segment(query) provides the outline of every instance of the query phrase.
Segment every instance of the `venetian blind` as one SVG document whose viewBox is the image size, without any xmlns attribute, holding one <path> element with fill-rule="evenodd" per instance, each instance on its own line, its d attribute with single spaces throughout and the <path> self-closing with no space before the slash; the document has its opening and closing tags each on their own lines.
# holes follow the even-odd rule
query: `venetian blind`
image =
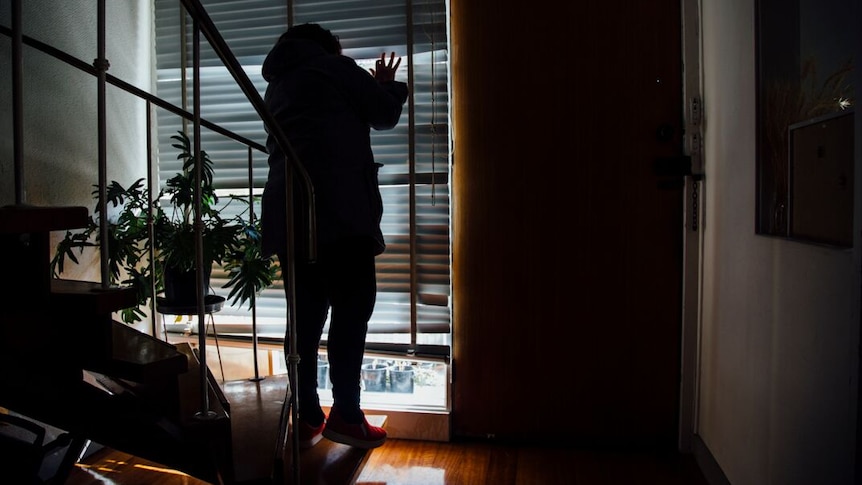
<svg viewBox="0 0 862 485">
<path fill-rule="evenodd" d="M 372 132 L 372 146 L 377 162 L 384 164 L 379 176 L 384 205 L 383 230 L 388 250 L 377 258 L 378 298 L 369 327 L 368 346 L 419 345 L 431 352 L 448 353 L 451 331 L 450 254 L 449 128 L 447 12 L 445 0 L 380 0 L 373 2 L 358 0 L 203 0 L 204 7 L 262 96 L 267 85 L 259 73 L 264 57 L 289 23 L 319 23 L 339 36 L 345 53 L 367 68 L 384 52 L 395 52 L 403 58 L 397 79 L 411 84 L 411 97 L 398 125 L 392 130 Z M 236 83 L 203 39 L 201 43 L 201 117 L 261 146 L 265 144 L 264 126 Z M 182 68 L 186 68 L 187 104 L 191 106 L 192 22 L 188 19 L 183 39 L 181 5 L 175 0 L 155 0 L 158 96 L 183 107 Z M 215 162 L 215 183 L 221 194 L 249 194 L 249 155 L 252 160 L 251 190 L 259 195 L 267 176 L 267 155 L 213 130 L 202 128 L 201 145 Z M 261 294 L 254 315 L 260 337 L 283 338 L 286 310 L 281 281 Z M 169 136 L 184 128 L 182 119 L 169 113 L 158 113 L 160 183 L 181 169 Z M 218 317 L 219 333 L 248 333 L 251 310 L 226 305 Z M 227 295 L 228 289 L 219 288 L 227 281 L 216 269 L 212 284 L 216 293 Z M 231 209 L 247 209 L 233 201 Z M 259 216 L 259 206 L 254 206 L 255 216 Z M 184 41 L 188 55 L 182 55 Z"/>
</svg>

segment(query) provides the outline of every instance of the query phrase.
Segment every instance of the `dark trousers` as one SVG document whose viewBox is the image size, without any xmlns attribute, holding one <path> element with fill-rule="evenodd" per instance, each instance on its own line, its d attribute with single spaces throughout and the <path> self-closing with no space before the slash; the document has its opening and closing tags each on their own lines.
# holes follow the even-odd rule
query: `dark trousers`
<svg viewBox="0 0 862 485">
<path fill-rule="evenodd" d="M 376 300 L 376 271 L 373 251 L 363 242 L 345 241 L 337 243 L 319 246 L 317 260 L 312 263 L 297 261 L 295 268 L 297 351 L 299 355 L 297 392 L 298 412 L 309 422 L 316 423 L 321 415 L 317 389 L 317 359 L 320 342 L 327 314 L 331 311 L 327 348 L 334 406 L 344 418 L 353 421 L 360 418 L 360 374 L 368 325 Z M 286 298 L 290 298 L 285 263 L 283 265 Z M 285 339 L 285 353 L 290 354 L 289 327 Z M 285 255 L 279 253 L 279 261 L 286 263 Z"/>
</svg>

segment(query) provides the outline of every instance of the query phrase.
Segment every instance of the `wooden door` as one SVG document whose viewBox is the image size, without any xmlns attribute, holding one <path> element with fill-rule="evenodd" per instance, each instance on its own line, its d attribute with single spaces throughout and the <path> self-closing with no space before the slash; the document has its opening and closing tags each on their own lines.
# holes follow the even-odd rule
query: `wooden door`
<svg viewBox="0 0 862 485">
<path fill-rule="evenodd" d="M 673 445 L 677 433 L 680 357 L 683 202 L 681 179 L 656 177 L 655 160 L 681 154 L 682 80 L 680 0 L 559 2 L 551 0 L 451 0 L 454 127 L 453 435 L 583 443 Z"/>
</svg>

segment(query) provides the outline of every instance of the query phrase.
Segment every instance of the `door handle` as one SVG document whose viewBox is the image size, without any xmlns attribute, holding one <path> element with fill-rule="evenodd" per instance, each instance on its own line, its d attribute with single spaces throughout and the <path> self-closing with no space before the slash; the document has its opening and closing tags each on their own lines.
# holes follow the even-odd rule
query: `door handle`
<svg viewBox="0 0 862 485">
<path fill-rule="evenodd" d="M 692 161 L 690 156 L 680 155 L 682 156 L 662 157 L 655 160 L 654 167 L 654 173 L 659 179 L 657 185 L 660 190 L 673 190 L 680 189 L 685 186 L 684 177 L 692 174 Z"/>
<path fill-rule="evenodd" d="M 654 167 L 654 174 L 661 177 L 674 176 L 685 176 L 692 175 L 692 160 L 690 156 L 684 155 L 679 156 L 665 157 L 661 157 L 655 160 Z"/>
</svg>

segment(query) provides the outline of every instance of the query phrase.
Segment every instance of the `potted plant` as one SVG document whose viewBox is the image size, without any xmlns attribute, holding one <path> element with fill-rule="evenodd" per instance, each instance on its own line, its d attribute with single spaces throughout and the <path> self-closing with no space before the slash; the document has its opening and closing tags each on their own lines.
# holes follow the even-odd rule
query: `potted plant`
<svg viewBox="0 0 862 485">
<path fill-rule="evenodd" d="M 109 183 L 107 189 L 107 203 L 120 209 L 118 215 L 109 222 L 108 235 L 110 285 L 132 285 L 138 289 L 138 307 L 122 310 L 122 320 L 127 323 L 139 322 L 145 315 L 142 309 L 153 295 L 153 287 L 157 295 L 164 291 L 166 298 L 183 303 L 194 303 L 196 299 L 195 281 L 197 264 L 195 224 L 195 167 L 197 162 L 187 135 L 180 131 L 172 137 L 175 142 L 172 146 L 180 150 L 177 158 L 183 161 L 183 169 L 170 178 L 151 206 L 149 192 L 141 178 L 127 188 L 114 181 Z M 278 268 L 274 257 L 262 258 L 260 248 L 260 227 L 258 221 L 251 223 L 244 218 L 248 208 L 233 217 L 223 217 L 223 211 L 232 203 L 250 204 L 244 198 L 233 196 L 222 206 L 213 186 L 214 164 L 206 152 L 201 150 L 200 212 L 205 283 L 207 287 L 213 264 L 219 264 L 228 272 L 229 282 L 223 286 L 231 289 L 228 296 L 231 305 L 255 304 L 256 296 L 277 277 Z M 59 243 L 51 264 L 54 275 L 59 276 L 63 271 L 66 258 L 78 264 L 77 255 L 89 247 L 101 247 L 99 222 L 91 220 L 87 228 L 77 232 L 68 231 Z M 155 260 L 150 262 L 149 209 L 152 209 L 153 225 L 152 247 Z M 191 285 L 191 290 L 181 289 L 182 281 Z M 170 202 L 165 208 L 158 202 L 165 199 Z M 98 201 L 98 188 L 92 193 Z"/>
</svg>

